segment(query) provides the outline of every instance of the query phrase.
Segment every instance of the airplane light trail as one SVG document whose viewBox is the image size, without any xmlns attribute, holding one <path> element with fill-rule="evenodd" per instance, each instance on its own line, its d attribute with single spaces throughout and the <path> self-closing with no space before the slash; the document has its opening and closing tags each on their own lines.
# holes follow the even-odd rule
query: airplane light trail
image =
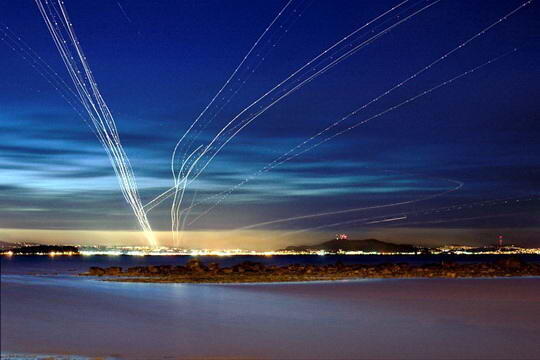
<svg viewBox="0 0 540 360">
<path fill-rule="evenodd" d="M 399 202 L 387 204 L 370 206 L 329 212 L 322 212 L 311 214 L 292 217 L 285 218 L 263 222 L 258 223 L 238 228 L 234 230 L 244 230 L 251 229 L 267 225 L 279 223 L 288 222 L 304 219 L 349 213 L 391 207 L 409 204 L 432 199 L 460 190 L 463 187 L 464 183 L 459 181 L 448 179 L 443 179 L 443 180 L 457 184 L 455 187 L 435 194 L 415 199 Z"/>
<path fill-rule="evenodd" d="M 481 36 L 525 7 L 531 4 L 533 0 L 529 0 L 520 5 L 483 29 L 459 44 L 455 47 L 408 77 L 353 111 L 299 144 L 278 157 L 261 169 L 252 174 L 242 181 L 228 190 L 206 198 L 194 204 L 196 206 L 214 198 L 220 197 L 215 203 L 189 223 L 191 225 L 204 216 L 221 203 L 224 199 L 238 188 L 258 176 L 313 149 L 330 140 L 328 138 L 302 152 L 288 156 L 298 150 L 325 133 L 358 113 L 379 100 L 388 95 L 432 68 L 459 50 L 464 48 L 470 43 Z M 171 196 L 174 189 L 174 187 L 161 194 L 145 205 L 145 209 L 149 211 L 166 199 Z M 361 123 L 366 123 L 380 116 L 375 116 Z M 333 135 L 332 139 L 350 130 L 346 130 L 338 135 Z M 403 3 L 399 3 L 396 7 L 403 5 Z M 380 17 L 379 17 L 368 23 L 369 24 Z M 394 8 L 388 11 L 396 9 Z"/>
<path fill-rule="evenodd" d="M 81 46 L 75 34 L 72 23 L 68 16 L 66 9 L 62 0 L 57 0 L 56 4 L 47 0 L 35 0 L 37 5 L 63 61 L 74 84 L 80 100 L 97 131 L 97 136 L 106 152 L 117 176 L 122 193 L 125 199 L 131 207 L 151 247 L 157 247 L 157 241 L 154 236 L 138 192 L 136 181 L 128 158 L 122 146 L 113 117 L 99 90 Z"/>
<path fill-rule="evenodd" d="M 330 228 L 341 227 L 345 225 L 357 224 L 362 225 L 369 225 L 386 223 L 399 221 L 399 224 L 390 224 L 389 227 L 401 226 L 405 224 L 401 221 L 410 219 L 412 215 L 421 214 L 438 214 L 442 212 L 447 212 L 460 209 L 464 207 L 472 208 L 478 206 L 491 206 L 501 204 L 507 204 L 511 202 L 519 203 L 521 201 L 538 201 L 540 198 L 528 197 L 526 198 L 505 198 L 478 202 L 459 204 L 450 206 L 427 209 L 416 211 L 401 212 L 383 216 L 366 217 L 343 221 L 311 227 L 301 229 L 280 234 L 278 238 L 288 237 L 306 232 Z M 505 217 L 522 213 L 512 213 L 510 214 L 492 214 L 488 215 L 446 219 L 441 219 L 429 221 L 407 221 L 406 225 L 419 225 L 463 221 L 487 218 L 500 217 Z"/>
<path fill-rule="evenodd" d="M 217 149 L 196 173 L 190 181 L 191 184 L 204 170 L 209 165 L 212 160 L 240 131 L 273 106 L 292 93 L 296 91 L 306 84 L 324 73 L 359 50 L 368 45 L 380 37 L 388 33 L 394 28 L 441 1 L 442 0 L 437 0 L 425 6 L 406 17 L 377 33 L 337 58 L 327 65 L 296 85 L 291 90 L 283 90 L 285 94 L 270 99 L 271 103 L 267 105 L 260 105 L 261 110 L 254 114 L 250 114 L 247 120 L 245 119 L 234 133 L 224 140 L 223 144 L 219 145 Z M 358 31 L 358 29 L 307 63 L 258 99 L 245 108 L 222 128 L 206 147 L 202 154 L 196 159 L 185 176 L 188 177 L 198 161 L 208 152 L 212 149 L 214 144 L 228 128 L 242 115 L 247 111 L 269 96 L 302 70 L 309 66 L 313 66 L 312 63 L 327 52 Z M 369 24 L 381 17 L 380 16 L 368 23 Z M 365 25 L 359 29 L 364 29 Z M 388 11 L 396 9 L 395 7 Z M 316 70 L 315 66 L 312 70 Z"/>
<path fill-rule="evenodd" d="M 515 52 L 517 49 L 510 50 L 511 51 L 489 60 L 463 73 L 441 83 L 412 97 L 389 108 L 367 119 L 357 123 L 331 136 L 304 151 L 306 151 L 348 131 L 372 119 L 383 115 L 428 94 L 461 78 Z M 441 196 L 449 192 L 455 191 L 459 189 L 464 185 L 460 181 L 457 187 L 438 194 L 433 195 L 427 198 L 422 198 L 408 201 L 362 208 L 349 209 L 335 212 L 329 212 L 306 215 L 287 218 L 264 222 L 250 225 L 239 228 L 237 230 L 249 229 L 266 225 L 297 220 L 306 218 L 324 216 L 344 213 L 358 211 L 394 206 L 425 200 L 437 196 Z"/>
<path fill-rule="evenodd" d="M 277 15 L 265 29 L 249 50 L 240 63 L 235 69 L 223 85 L 193 122 L 184 134 L 178 141 L 175 146 L 172 154 L 171 163 L 171 170 L 173 178 L 176 183 L 176 172 L 174 168 L 176 153 L 180 145 L 193 128 L 198 122 L 205 114 L 212 105 L 225 89 L 231 82 L 251 54 L 268 32 L 289 6 L 293 0 L 289 0 L 286 4 Z"/>
<path fill-rule="evenodd" d="M 175 180 L 175 196 L 173 202 L 172 208 L 179 212 L 183 195 L 188 185 L 197 179 L 200 175 L 223 148 L 243 129 L 266 111 L 286 97 L 299 89 L 352 55 L 361 49 L 389 32 L 396 27 L 405 22 L 441 1 L 442 0 L 436 0 L 420 8 L 391 25 L 371 36 L 366 40 L 355 46 L 351 45 L 352 49 L 346 51 L 335 59 L 321 69 L 318 69 L 312 64 L 317 60 L 352 36 L 356 34 L 361 30 L 396 9 L 402 4 L 407 3 L 405 1 L 392 8 L 364 25 L 330 47 L 322 52 L 299 69 L 294 72 L 285 79 L 264 94 L 241 111 L 220 130 L 208 144 L 198 157 L 195 158 L 184 173 L 178 173 L 178 178 L 187 179 L 184 181 Z M 261 104 L 260 109 L 254 114 L 250 114 L 247 119 L 242 120 L 238 128 L 220 144 L 214 145 L 234 122 L 239 119 L 242 115 L 265 99 L 273 95 L 268 105 Z M 291 89 L 285 87 L 281 96 L 273 93 L 307 67 L 311 67 L 314 72 L 305 79 L 301 81 Z M 209 158 L 202 163 L 199 169 L 195 168 L 208 152 Z M 174 220 L 180 217 L 176 215 L 173 220 L 173 228 L 178 228 L 179 224 Z M 190 180 L 189 178 L 192 171 L 196 171 Z M 209 150 L 217 148 L 212 154 Z M 180 203 L 175 202 L 180 198 Z M 178 197 L 178 193 L 183 193 L 179 196 Z"/>
<path fill-rule="evenodd" d="M 450 84 L 457 80 L 494 62 L 518 50 L 514 49 L 506 53 L 490 60 L 457 76 L 443 82 L 414 96 L 387 109 L 373 116 L 359 122 L 335 134 L 296 154 L 273 165 L 276 166 L 290 160 L 319 146 L 328 141 L 353 129 L 358 126 L 362 125 L 385 114 L 395 110 L 436 90 L 442 87 Z M 189 224 L 193 223 L 201 217 L 205 215 L 217 205 L 215 203 L 210 209 L 204 212 Z M 254 176 L 261 173 L 263 170 L 259 170 Z M 224 194 L 227 195 L 233 191 L 229 190 Z M 238 184 L 244 184 L 248 181 L 245 180 Z M 233 189 L 234 189 L 241 185 L 236 185 Z M 460 188 L 463 184 L 461 182 Z"/>
<path fill-rule="evenodd" d="M 381 220 L 366 222 L 366 224 L 371 224 L 384 223 L 397 221 L 407 219 L 407 216 L 400 216 L 402 217 L 397 217 Z"/>
</svg>

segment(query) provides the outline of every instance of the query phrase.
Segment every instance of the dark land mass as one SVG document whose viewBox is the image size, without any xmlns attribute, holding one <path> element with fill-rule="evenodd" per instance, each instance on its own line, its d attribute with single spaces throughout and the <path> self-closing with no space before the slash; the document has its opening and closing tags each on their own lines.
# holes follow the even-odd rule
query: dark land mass
<svg viewBox="0 0 540 360">
<path fill-rule="evenodd" d="M 398 244 L 380 241 L 375 239 L 355 240 L 341 240 L 335 239 L 316 245 L 290 246 L 283 250 L 300 252 L 305 251 L 314 251 L 323 250 L 327 252 L 350 251 L 358 251 L 384 253 L 411 253 L 418 252 L 418 248 L 412 245 L 406 244 Z"/>
<path fill-rule="evenodd" d="M 472 264 L 458 264 L 451 262 L 415 266 L 404 263 L 394 264 L 369 265 L 363 264 L 345 265 L 339 262 L 331 265 L 310 265 L 266 266 L 260 263 L 247 261 L 230 267 L 221 268 L 215 263 L 203 264 L 199 259 L 192 259 L 184 266 L 174 266 L 170 265 L 130 267 L 124 270 L 120 267 L 111 267 L 107 268 L 91 267 L 88 272 L 80 275 L 89 276 L 99 276 L 108 281 L 134 282 L 171 283 L 233 283 L 266 282 L 308 281 L 375 278 L 469 278 L 492 277 L 531 276 L 540 276 L 540 264 L 528 264 L 514 257 L 500 259 L 495 262 Z"/>
<path fill-rule="evenodd" d="M 65 254 L 69 253 L 73 255 L 78 255 L 79 251 L 77 247 L 73 246 L 67 246 L 45 245 L 38 245 L 36 246 L 26 246 L 11 248 L 8 250 L 14 255 L 35 255 L 52 253 L 56 253 Z"/>
</svg>

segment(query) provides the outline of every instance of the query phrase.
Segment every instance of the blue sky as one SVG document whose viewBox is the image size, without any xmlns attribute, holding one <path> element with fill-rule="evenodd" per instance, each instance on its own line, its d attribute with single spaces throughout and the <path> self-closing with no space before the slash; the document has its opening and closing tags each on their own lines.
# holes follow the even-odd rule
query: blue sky
<svg viewBox="0 0 540 360">
<path fill-rule="evenodd" d="M 426 228 L 446 242 L 479 239 L 485 243 L 502 231 L 523 244 L 538 245 L 538 226 L 540 218 L 538 195 L 540 153 L 538 124 L 540 89 L 540 9 L 534 1 L 456 53 L 336 128 L 335 133 L 500 55 L 510 54 L 444 87 L 354 129 L 249 181 L 218 202 L 203 199 L 232 187 L 259 170 L 280 155 L 395 85 L 519 6 L 525 1 L 452 1 L 407 3 L 417 8 L 433 2 L 429 8 L 389 32 L 272 107 L 237 135 L 187 190 L 187 204 L 194 195 L 203 202 L 191 212 L 188 224 L 211 206 L 212 210 L 187 227 L 188 231 L 232 230 L 249 225 L 289 217 L 420 200 L 403 205 L 261 226 L 259 231 L 296 231 L 364 218 L 408 214 L 408 221 L 375 226 L 358 223 L 324 227 L 328 234 L 343 230 L 359 238 L 375 232 L 385 239 L 400 241 L 396 226 L 408 233 L 408 239 L 427 239 Z M 286 1 L 66 1 L 66 7 L 104 97 L 115 117 L 120 137 L 134 169 L 143 203 L 172 186 L 170 156 L 176 142 L 231 74 L 248 50 L 284 5 Z M 124 200 L 105 152 L 86 123 L 80 106 L 71 107 L 50 82 L 31 66 L 37 55 L 68 85 L 71 81 L 33 0 L 3 2 L 0 6 L 0 22 L 4 28 L 0 52 L 0 228 L 41 231 L 45 239 L 48 230 L 83 231 L 138 231 L 137 222 Z M 294 1 L 285 14 L 287 20 L 261 54 L 265 61 L 254 59 L 247 65 L 258 64 L 254 73 L 244 72 L 246 82 L 218 116 L 202 130 L 199 142 L 206 143 L 237 113 L 329 46 L 398 3 L 393 1 Z M 148 214 L 155 230 L 170 230 L 169 200 Z M 325 233 L 307 231 L 301 241 L 325 239 Z M 469 204 L 442 216 L 433 209 Z M 431 199 L 421 200 L 455 187 L 457 182 L 463 182 L 461 189 Z M 26 235 L 15 236 L 12 229 L 9 238 L 22 240 Z"/>
</svg>

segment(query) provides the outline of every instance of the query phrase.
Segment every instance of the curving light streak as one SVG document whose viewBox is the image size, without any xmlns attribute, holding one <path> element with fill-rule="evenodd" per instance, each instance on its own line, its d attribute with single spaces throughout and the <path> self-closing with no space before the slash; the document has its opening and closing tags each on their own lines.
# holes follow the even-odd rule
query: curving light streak
<svg viewBox="0 0 540 360">
<path fill-rule="evenodd" d="M 225 130 L 229 126 L 240 116 L 275 91 L 306 69 L 315 66 L 316 62 L 317 61 L 325 56 L 330 56 L 331 60 L 333 57 L 327 54 L 350 39 L 375 22 L 381 19 L 385 16 L 389 14 L 408 2 L 410 0 L 405 0 L 380 15 L 369 21 L 325 50 L 292 73 L 285 79 L 264 94 L 241 112 L 222 129 L 207 148 L 203 155 L 211 149 L 213 144 Z M 146 210 L 150 210 L 169 197 L 179 188 L 176 185 L 155 198 L 145 205 Z M 372 40 L 381 34 L 391 30 L 387 28 L 377 35 L 372 37 L 368 41 Z M 339 59 L 332 62 L 335 64 L 341 60 Z M 357 51 L 359 49 L 357 48 L 347 52 Z M 400 21 L 403 22 L 410 18 L 409 17 Z M 423 8 L 418 11 L 422 11 L 426 8 Z M 365 42 L 361 44 L 366 45 Z M 313 78 L 307 80 L 312 80 Z"/>
<path fill-rule="evenodd" d="M 319 145 L 356 127 L 372 119 L 394 110 L 408 103 L 428 94 L 465 76 L 490 64 L 516 51 L 514 48 L 513 50 L 490 60 L 463 73 L 441 83 L 410 98 L 386 110 L 367 119 L 353 125 L 329 137 L 304 151 L 308 151 L 312 148 Z M 428 199 L 419 199 L 406 202 L 382 205 L 371 207 L 358 208 L 333 212 L 320 213 L 281 219 L 259 223 L 238 228 L 237 230 L 248 229 L 265 225 L 284 222 L 292 221 L 300 219 L 338 214 L 357 211 L 386 207 L 395 206 L 418 201 L 426 200 Z M 461 183 L 457 188 L 444 192 L 454 191 L 462 187 L 464 183 Z M 437 194 L 434 196 L 440 196 L 445 193 Z"/>
<path fill-rule="evenodd" d="M 0 39 L 13 51 L 19 53 L 19 56 L 26 62 L 45 80 L 57 91 L 62 99 L 67 102 L 70 107 L 74 110 L 78 117 L 82 119 L 91 131 L 97 136 L 94 128 L 76 105 L 83 105 L 75 90 L 67 84 L 63 78 L 59 76 L 57 72 L 26 43 L 21 37 L 17 35 L 7 26 L 0 23 Z"/>
<path fill-rule="evenodd" d="M 217 99 L 231 82 L 241 68 L 254 50 L 272 27 L 276 21 L 280 18 L 283 13 L 289 6 L 293 0 L 289 0 L 286 4 L 280 11 L 277 15 L 265 29 L 246 54 L 240 63 L 233 72 L 223 85 L 193 122 L 184 134 L 178 141 L 175 146 L 172 154 L 171 163 L 171 171 L 176 185 L 176 177 L 176 173 L 174 169 L 176 154 L 178 148 L 182 142 Z"/>
<path fill-rule="evenodd" d="M 462 78 L 470 74 L 483 68 L 488 65 L 501 59 L 517 51 L 519 49 L 515 48 L 514 49 L 494 58 L 491 59 L 486 62 L 439 84 L 401 102 L 377 114 L 356 123 L 326 138 L 302 151 L 284 160 L 288 161 L 325 143 L 351 130 L 372 120 L 380 117 L 399 108 L 433 92 Z"/>
<path fill-rule="evenodd" d="M 137 186 L 131 165 L 121 144 L 114 119 L 98 88 L 86 58 L 75 33 L 65 7 L 63 1 L 35 0 L 37 6 L 44 20 L 56 46 L 72 80 L 80 100 L 95 127 L 97 136 L 106 151 L 114 171 L 117 176 L 122 193 L 125 199 L 131 207 L 151 247 L 157 247 L 157 241 L 154 236 L 138 192 Z"/>
<path fill-rule="evenodd" d="M 189 223 L 192 224 L 201 217 L 207 214 L 214 208 L 220 204 L 226 197 L 238 188 L 256 177 L 306 152 L 306 151 L 290 157 L 287 156 L 320 136 L 369 106 L 417 77 L 448 57 L 474 40 L 487 32 L 500 23 L 504 21 L 521 9 L 531 4 L 533 0 L 525 2 L 496 21 L 463 42 L 453 49 L 449 51 L 404 80 L 389 89 L 339 120 L 333 123 L 326 128 L 312 136 L 280 156 L 264 167 L 230 189 L 204 199 L 195 204 L 196 206 L 208 200 L 221 196 L 223 196 L 208 209 Z M 166 191 L 145 205 L 145 209 L 150 210 L 172 195 L 174 188 L 171 188 Z M 308 151 L 314 148 L 312 146 Z"/>
<path fill-rule="evenodd" d="M 475 220 L 500 217 L 505 217 L 517 215 L 526 215 L 528 212 L 515 212 L 517 213 L 497 214 L 484 215 L 469 217 L 455 218 L 425 221 L 407 222 L 406 225 L 421 225 L 434 224 L 454 222 Z M 397 226 L 397 224 L 389 225 L 391 227 Z M 370 224 L 369 222 L 365 224 Z"/>
<path fill-rule="evenodd" d="M 516 51 L 518 49 L 513 49 L 513 50 L 490 60 L 448 80 L 418 94 L 368 119 L 351 126 L 348 128 L 330 137 L 315 145 L 316 146 L 328 140 L 354 128 L 376 117 L 388 112 L 396 109 L 416 99 L 426 95 L 433 91 L 451 83 L 456 80 L 461 78 L 494 62 Z M 347 213 L 348 212 L 360 211 L 385 207 L 395 206 L 418 201 L 426 200 L 433 197 L 430 197 L 404 202 L 368 207 L 358 208 L 338 211 L 336 212 L 327 212 L 286 218 L 259 223 L 246 226 L 236 229 L 237 230 L 244 230 L 271 224 L 278 223 L 287 222 L 301 219 Z M 434 196 L 441 196 L 446 193 L 457 190 L 464 185 L 460 181 L 458 187 L 439 194 L 435 194 Z"/>
<path fill-rule="evenodd" d="M 439 179 L 457 184 L 456 186 L 450 189 L 434 194 L 416 199 L 387 204 L 364 207 L 353 208 L 344 210 L 326 212 L 322 212 L 305 215 L 283 218 L 254 224 L 234 229 L 235 230 L 246 230 L 268 225 L 312 218 L 343 214 L 356 212 L 377 209 L 397 206 L 409 204 L 432 199 L 443 196 L 449 193 L 454 192 L 460 189 L 464 186 L 464 183 L 460 181 L 449 179 Z"/>
<path fill-rule="evenodd" d="M 368 224 L 372 224 L 385 223 L 392 222 L 396 221 L 403 220 L 407 219 L 407 216 L 401 216 L 399 217 L 395 217 L 382 220 L 378 220 L 374 221 L 366 222 L 366 226 Z"/>
<path fill-rule="evenodd" d="M 436 213 L 469 207 L 491 205 L 495 205 L 500 202 L 508 203 L 510 201 L 520 202 L 521 201 L 530 201 L 534 199 L 530 198 L 522 199 L 506 198 L 493 200 L 459 204 L 451 206 L 428 209 L 420 211 L 414 211 L 395 213 L 390 215 L 382 216 L 368 217 L 343 221 L 306 228 L 280 234 L 277 238 L 287 237 L 295 234 L 346 225 L 363 223 L 359 225 L 367 225 L 379 223 L 400 221 L 400 224 L 392 224 L 387 226 L 399 226 L 403 225 L 403 220 L 409 219 L 411 215 L 420 213 L 425 214 L 432 213 Z M 515 213 L 511 214 L 497 214 L 477 217 L 461 218 L 457 218 L 418 222 L 407 222 L 407 225 L 449 222 L 463 220 L 469 220 L 492 217 L 500 217 L 514 215 Z"/>
<path fill-rule="evenodd" d="M 389 26 L 346 52 L 298 84 L 276 99 L 272 98 L 270 104 L 265 106 L 247 120 L 214 151 L 195 173 L 192 178 L 185 182 L 182 181 L 182 189 L 178 186 L 181 182 L 177 181 L 175 185 L 175 194 L 185 191 L 185 187 L 195 181 L 211 162 L 216 155 L 244 128 L 274 105 L 287 96 L 299 89 L 304 85 L 329 70 L 337 64 L 380 37 L 386 34 L 396 27 L 442 0 L 436 0 Z M 397 8 L 396 6 L 386 12 L 338 42 L 331 47 L 320 54 L 266 93 L 243 110 L 224 126 L 210 142 L 203 151 L 193 162 L 189 167 L 185 174 L 178 173 L 182 179 L 188 179 L 192 172 L 199 162 L 212 148 L 214 144 L 229 127 L 242 115 L 267 97 L 284 84 L 295 75 L 308 66 L 313 62 L 324 55 L 330 50 L 337 46 L 364 27 L 391 11 Z M 181 207 L 177 205 L 177 210 Z"/>
<path fill-rule="evenodd" d="M 193 182 L 205 169 L 219 152 L 244 128 L 269 109 L 286 97 L 324 73 L 342 61 L 351 56 L 359 50 L 368 45 L 380 37 L 386 34 L 399 25 L 432 6 L 442 0 L 437 0 L 425 6 L 399 21 L 381 31 L 345 53 L 295 86 L 276 99 L 271 99 L 271 103 L 265 106 L 247 120 L 231 135 L 225 140 L 202 166 L 189 182 Z M 314 61 L 318 59 L 350 36 L 387 13 L 397 8 L 397 6 L 371 21 L 362 27 L 338 42 L 307 63 L 284 80 L 266 93 L 243 110 L 223 127 L 207 146 L 205 150 L 195 162 L 197 162 L 211 149 L 213 145 L 228 128 L 242 115 L 270 95 L 302 70 L 311 65 Z M 188 176 L 195 165 L 194 164 L 186 176 Z"/>
<path fill-rule="evenodd" d="M 387 113 L 395 110 L 411 102 L 455 81 L 500 59 L 518 50 L 513 48 L 513 50 L 490 60 L 455 77 L 454 77 L 416 95 L 373 116 L 357 123 L 337 133 L 294 155 L 284 159 L 276 163 L 274 163 L 272 167 L 264 168 L 243 181 L 232 188 L 223 193 L 217 195 L 224 194 L 225 196 L 223 197 L 215 204 L 190 222 L 190 225 L 208 213 L 224 199 L 224 197 L 229 194 L 237 188 L 250 180 L 254 177 L 261 174 L 266 171 L 285 162 L 293 159 L 338 136 Z"/>
<path fill-rule="evenodd" d="M 185 192 L 185 187 L 186 189 L 185 183 L 187 182 L 187 178 L 185 178 L 177 185 L 183 185 L 180 192 L 176 191 L 174 194 L 173 202 L 170 213 L 171 215 L 171 229 L 173 237 L 173 242 L 175 246 L 178 246 L 178 231 L 180 224 L 180 218 L 181 212 L 180 214 L 179 208 L 182 202 Z M 187 161 L 198 152 L 202 146 L 202 145 L 198 147 L 188 156 Z M 184 166 L 185 163 L 181 165 Z"/>
<path fill-rule="evenodd" d="M 198 138 L 204 129 L 218 117 L 225 108 L 241 90 L 246 83 L 262 64 L 266 58 L 278 45 L 280 41 L 290 29 L 300 18 L 305 10 L 309 7 L 309 3 L 304 7 L 305 0 L 300 0 L 300 3 L 293 6 L 290 1 L 277 16 L 284 19 L 275 20 L 266 28 L 265 32 L 249 51 L 244 59 L 244 63 L 239 65 L 235 77 L 234 73 L 228 81 L 229 85 L 228 91 L 225 91 L 227 87 L 227 82 L 222 89 L 223 95 L 218 98 L 221 104 L 216 110 L 206 112 L 211 117 L 200 123 L 195 134 L 190 136 L 190 142 L 182 144 L 182 162 L 186 161 L 186 156 L 190 147 Z M 282 15 L 287 7 L 293 8 L 286 16 Z M 247 61 L 250 57 L 255 59 L 253 63 Z M 174 157 L 170 160 L 174 162 Z M 170 165 L 174 168 L 174 163 Z M 218 102 L 213 103 L 217 106 Z M 272 27 L 277 30 L 271 29 Z"/>
<path fill-rule="evenodd" d="M 289 93 L 290 87 L 297 83 L 301 86 L 308 83 L 315 78 L 308 75 L 323 65 L 325 61 L 329 61 L 342 55 L 339 55 L 341 51 L 348 50 L 353 46 L 354 42 L 360 39 L 361 37 L 357 39 L 349 39 L 350 43 L 346 43 L 327 53 L 322 57 L 305 69 L 307 72 L 303 74 L 304 69 L 302 69 L 290 79 L 290 83 L 285 82 L 279 89 L 275 89 L 275 94 L 271 95 L 270 101 L 274 101 L 281 94 L 285 94 L 284 97 L 288 96 L 298 89 L 294 89 Z M 217 149 L 225 142 L 228 137 L 236 135 L 237 130 L 239 131 L 250 121 L 262 114 L 262 112 L 251 112 L 246 119 L 238 120 L 239 123 L 233 125 L 222 134 L 207 152 Z M 367 23 L 363 28 L 368 25 L 371 25 L 375 20 L 379 20 L 392 11 L 405 4 L 408 0 L 399 4 L 390 10 L 384 13 L 372 21 Z M 334 63 L 323 69 L 319 69 L 321 74 L 328 70 L 344 59 L 343 57 Z M 393 16 L 398 19 L 409 9 L 407 9 Z M 194 169 L 196 174 L 203 170 L 204 165 L 200 165 L 198 169 Z M 391 20 L 387 19 L 377 26 L 380 27 Z M 263 110 L 264 104 L 260 104 L 257 111 Z M 422 2 L 427 0 L 421 0 L 411 6 L 411 8 Z M 376 37 L 372 40 L 368 40 L 367 44 L 373 41 Z M 303 77 L 310 76 L 307 80 Z M 359 49 L 353 50 L 352 54 Z M 375 29 L 370 31 L 374 33 Z M 362 35 L 364 38 L 366 35 Z M 278 99 L 279 102 L 282 99 Z"/>
<path fill-rule="evenodd" d="M 181 214 L 180 209 L 183 194 L 179 196 L 179 192 L 184 192 L 187 184 L 183 179 L 179 179 L 185 166 L 190 164 L 190 157 L 186 158 L 187 153 L 189 148 L 197 138 L 202 131 L 200 128 L 187 145 L 183 145 L 184 153 L 180 171 L 178 171 L 178 177 L 175 168 L 175 159 L 180 145 L 221 95 L 227 88 L 239 73 L 246 62 L 265 37 L 269 37 L 264 42 L 263 47 L 272 41 L 272 35 L 267 36 L 269 32 L 291 5 L 294 0 L 289 0 L 277 15 L 265 29 L 249 50 L 242 60 L 220 89 L 195 120 L 177 143 L 174 149 L 171 160 L 171 170 L 173 174 L 174 186 L 174 200 L 171 210 L 178 209 L 178 215 L 171 216 L 173 228 L 178 228 L 178 223 Z M 208 120 L 201 127 L 205 127 L 216 118 L 225 107 L 240 90 L 247 79 L 241 82 L 237 90 L 229 89 L 232 93 L 223 96 L 222 100 L 226 100 L 214 113 L 212 117 Z M 251 65 L 253 70 L 249 71 L 249 77 L 254 73 L 256 68 L 265 60 L 265 55 L 261 59 L 260 52 L 257 56 L 258 63 Z M 287 25 L 287 19 L 285 19 L 283 24 L 279 26 L 279 31 L 288 32 L 287 26 L 292 26 L 292 24 Z M 292 11 L 297 17 L 301 16 L 301 11 L 298 13 L 296 8 Z M 272 44 L 272 48 L 276 47 L 282 35 Z M 180 199 L 178 204 L 176 204 L 177 199 Z M 247 65 L 247 70 L 251 67 Z M 238 77 L 237 81 L 242 80 Z M 260 48 L 258 52 L 263 51 Z"/>
<path fill-rule="evenodd" d="M 463 42 L 416 72 L 379 95 L 372 99 L 368 102 L 325 128 L 289 150 L 275 159 L 267 165 L 228 190 L 216 195 L 218 196 L 223 195 L 220 199 L 196 218 L 189 223 L 192 224 L 202 217 L 209 213 L 212 209 L 219 205 L 224 199 L 238 188 L 254 178 L 263 174 L 280 165 L 297 157 L 321 144 L 311 147 L 307 150 L 292 156 L 288 156 L 322 135 L 358 113 L 379 100 L 393 92 L 430 69 L 470 43 L 487 32 L 500 23 L 506 20 L 520 10 L 525 7 L 531 4 L 533 0 L 525 2 Z"/>
</svg>

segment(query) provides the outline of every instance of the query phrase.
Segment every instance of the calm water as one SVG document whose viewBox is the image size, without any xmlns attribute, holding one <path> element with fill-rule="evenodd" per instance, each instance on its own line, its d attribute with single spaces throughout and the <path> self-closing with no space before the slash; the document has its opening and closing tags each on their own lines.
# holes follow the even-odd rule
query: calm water
<svg viewBox="0 0 540 360">
<path fill-rule="evenodd" d="M 14 257 L 2 260 L 1 293 L 1 349 L 3 353 L 72 354 L 133 359 L 234 358 L 293 359 L 349 359 L 353 358 L 382 359 L 486 358 L 495 359 L 534 359 L 540 354 L 540 321 L 540 278 L 462 279 L 398 279 L 303 283 L 219 285 L 203 284 L 147 284 L 103 282 L 95 279 L 71 276 L 92 266 L 130 266 L 146 264 L 184 263 L 189 257 L 98 257 Z M 256 258 L 267 263 L 332 262 L 357 262 L 356 257 L 284 257 Z M 362 257 L 363 262 L 385 262 L 396 261 L 390 257 Z M 236 263 L 247 258 L 216 258 L 221 264 Z M 424 259 L 415 257 L 414 261 L 434 262 L 436 258 Z M 475 260 L 469 257 L 462 261 Z"/>
<path fill-rule="evenodd" d="M 3 256 L 0 260 L 0 273 L 5 274 L 76 274 L 87 271 L 90 266 L 106 267 L 111 266 L 120 266 L 125 267 L 168 264 L 175 265 L 183 265 L 193 257 L 187 256 L 68 256 L 58 256 L 54 257 L 44 256 L 15 256 L 11 257 Z M 360 255 L 356 256 L 346 255 L 331 255 L 324 256 L 312 255 L 310 256 L 233 256 L 226 257 L 210 256 L 203 256 L 197 257 L 205 263 L 216 262 L 223 266 L 230 266 L 247 260 L 272 265 L 285 265 L 298 263 L 305 264 L 335 264 L 338 260 L 345 264 L 363 263 L 368 264 L 395 263 L 403 262 L 413 264 L 440 263 L 443 259 L 460 263 L 468 263 L 493 261 L 506 256 L 490 255 L 454 255 L 406 256 L 402 255 L 394 256 Z M 521 255 L 523 261 L 540 263 L 540 255 Z"/>
</svg>

